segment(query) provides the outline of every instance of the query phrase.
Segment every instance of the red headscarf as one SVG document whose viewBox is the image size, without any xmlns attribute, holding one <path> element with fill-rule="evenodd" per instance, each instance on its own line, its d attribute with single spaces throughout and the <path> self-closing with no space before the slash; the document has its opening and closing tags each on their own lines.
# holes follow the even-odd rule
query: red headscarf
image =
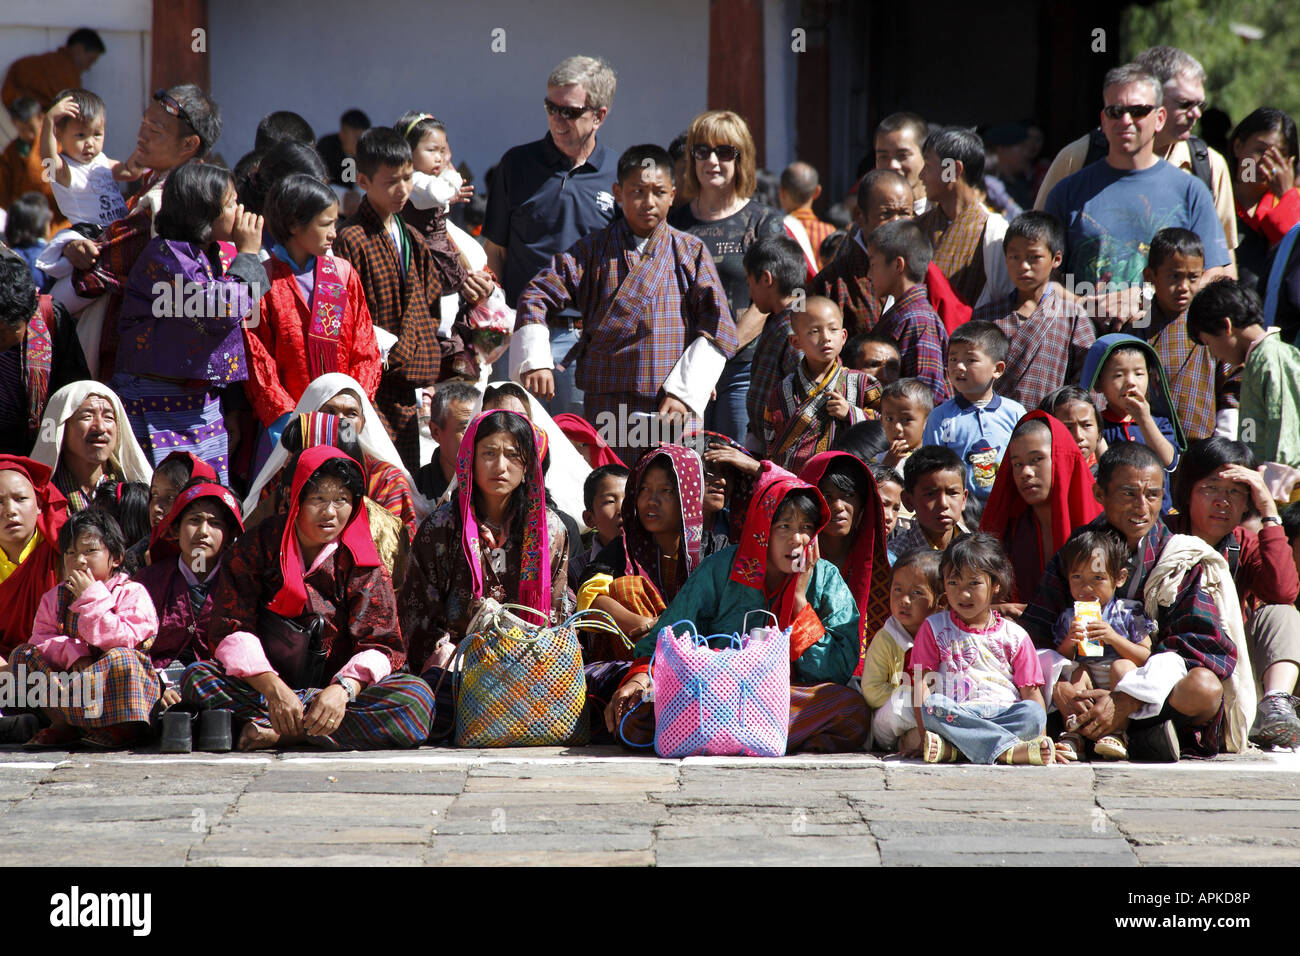
<svg viewBox="0 0 1300 956">
<path fill-rule="evenodd" d="M 625 575 L 641 576 L 657 588 L 661 596 L 674 595 L 699 563 L 702 541 L 703 511 L 702 499 L 704 483 L 702 462 L 696 451 L 682 445 L 664 444 L 646 451 L 637 461 L 627 481 L 627 491 L 622 504 L 622 537 L 626 558 Z M 642 478 L 652 465 L 665 465 L 672 470 L 676 480 L 681 521 L 680 542 L 675 581 L 671 585 L 659 579 L 659 549 L 651 535 L 645 529 L 636 510 L 636 503 Z"/>
<path fill-rule="evenodd" d="M 795 616 L 793 611 L 794 593 L 792 585 L 798 575 L 790 574 L 773 592 L 766 588 L 767 562 L 772 523 L 785 497 L 793 491 L 810 490 L 819 506 L 819 519 L 814 534 L 820 533 L 830 519 L 829 508 L 818 489 L 769 461 L 763 461 L 748 507 L 730 579 L 740 584 L 754 588 L 762 592 L 782 628 L 790 626 Z"/>
<path fill-rule="evenodd" d="M 149 552 L 151 563 L 180 555 L 179 531 L 173 527 L 186 507 L 200 498 L 213 498 L 225 507 L 238 534 L 244 530 L 238 502 L 230 490 L 214 481 L 201 481 L 187 485 L 179 494 L 169 512 L 151 532 Z M 231 536 L 230 540 L 223 542 L 223 547 L 229 545 L 235 536 Z"/>
<path fill-rule="evenodd" d="M 576 444 L 585 444 L 595 449 L 591 466 L 595 468 L 607 465 L 624 465 L 623 461 L 617 456 L 608 444 L 587 420 L 573 413 L 561 413 L 553 416 L 553 421 L 570 440 Z"/>
<path fill-rule="evenodd" d="M 843 459 L 858 469 L 865 478 L 866 497 L 861 506 L 865 513 L 855 532 L 849 556 L 847 582 L 858 606 L 860 617 L 860 641 L 862 654 L 871 637 L 883 627 L 889 615 L 888 595 L 890 574 L 886 545 L 885 518 L 876 482 L 869 468 L 856 456 L 844 451 L 832 451 L 816 455 L 804 466 L 799 477 L 814 487 L 818 486 L 829 467 L 839 459 Z"/>
<path fill-rule="evenodd" d="M 268 606 L 272 612 L 287 617 L 296 617 L 304 611 L 307 599 L 305 576 L 307 572 L 296 534 L 295 525 L 300 509 L 299 499 L 307 482 L 327 461 L 337 458 L 347 461 L 359 468 L 354 460 L 336 447 L 316 446 L 301 452 L 294 470 L 286 522 L 280 546 L 280 567 L 283 577 L 283 584 Z M 338 539 L 339 546 L 348 549 L 357 567 L 377 567 L 380 562 L 370 531 L 364 505 L 359 497 Z"/>
<path fill-rule="evenodd" d="M 997 473 L 980 525 L 981 529 L 999 537 L 1011 558 L 1015 574 L 1014 602 L 1022 603 L 1030 598 L 1051 556 L 1042 554 L 1037 520 L 1017 488 L 1010 463 L 1005 460 Z M 1051 430 L 1051 489 L 1048 503 L 1051 509 L 1052 539 L 1056 548 L 1060 548 L 1074 529 L 1088 523 L 1104 510 L 1093 496 L 1094 479 L 1073 437 L 1061 422 L 1046 412 L 1036 409 L 1022 417 L 1019 424 L 1031 420 L 1043 420 Z M 1018 527 L 1027 511 L 1034 531 L 1034 549 L 1014 546 Z"/>
<path fill-rule="evenodd" d="M 212 482 L 216 482 L 218 477 L 214 469 L 205 461 L 200 459 L 190 452 L 177 450 L 169 454 L 160 462 L 158 467 L 173 459 L 188 462 L 191 468 L 190 480 L 201 479 Z"/>
<path fill-rule="evenodd" d="M 52 468 L 25 457 L 0 454 L 0 471 L 16 471 L 28 480 L 34 489 L 39 508 L 35 527 L 42 540 L 6 580 L 0 583 L 0 652 L 7 656 L 15 647 L 30 640 L 37 610 L 44 593 L 60 582 L 60 556 L 57 544 L 58 532 L 67 519 L 67 501 L 51 482 Z"/>
</svg>

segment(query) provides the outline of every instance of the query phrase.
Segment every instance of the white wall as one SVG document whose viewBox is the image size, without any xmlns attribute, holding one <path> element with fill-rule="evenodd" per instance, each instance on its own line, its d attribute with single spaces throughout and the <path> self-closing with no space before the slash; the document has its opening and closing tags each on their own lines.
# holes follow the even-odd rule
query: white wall
<svg viewBox="0 0 1300 956">
<path fill-rule="evenodd" d="M 579 53 L 604 57 L 618 72 L 618 89 L 600 139 L 618 150 L 644 141 L 666 145 L 707 103 L 708 5 L 697 0 L 658 0 L 632 3 L 595 0 L 548 0 L 544 2 L 421 3 L 416 0 L 337 0 L 266 2 L 262 0 L 212 0 L 209 6 L 213 95 L 224 111 L 225 128 L 217 149 L 230 164 L 251 148 L 258 119 L 275 108 L 301 112 L 319 135 L 337 130 L 338 117 L 346 108 L 361 107 L 376 124 L 390 124 L 407 109 L 424 109 L 446 122 L 455 162 L 467 161 L 478 179 L 511 146 L 539 138 L 547 131 L 543 102 L 547 73 L 566 56 Z M 491 53 L 493 29 L 504 29 L 505 53 Z"/>
</svg>

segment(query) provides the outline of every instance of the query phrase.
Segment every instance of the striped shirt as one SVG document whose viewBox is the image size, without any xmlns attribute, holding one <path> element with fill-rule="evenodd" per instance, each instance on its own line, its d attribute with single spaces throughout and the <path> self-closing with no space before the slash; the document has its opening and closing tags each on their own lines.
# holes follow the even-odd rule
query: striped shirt
<svg viewBox="0 0 1300 956">
<path fill-rule="evenodd" d="M 938 315 L 930 304 L 926 284 L 918 283 L 896 300 L 894 304 L 880 319 L 875 331 L 891 336 L 898 344 L 901 356 L 900 377 L 915 377 L 930 386 L 934 393 L 936 405 L 950 398 L 952 393 L 946 378 L 946 355 L 948 335 Z"/>
</svg>

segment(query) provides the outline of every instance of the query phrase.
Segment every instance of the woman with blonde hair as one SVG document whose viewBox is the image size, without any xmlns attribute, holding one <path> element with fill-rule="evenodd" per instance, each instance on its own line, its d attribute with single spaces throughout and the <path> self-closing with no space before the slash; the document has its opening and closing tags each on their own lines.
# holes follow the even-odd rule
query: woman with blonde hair
<svg viewBox="0 0 1300 956">
<path fill-rule="evenodd" d="M 728 361 L 716 386 L 716 398 L 705 414 L 705 427 L 744 443 L 748 429 L 746 402 L 755 347 L 766 317 L 752 305 L 742 259 L 748 247 L 765 235 L 784 234 L 783 213 L 754 198 L 757 177 L 755 145 L 745 120 L 734 112 L 717 110 L 700 113 L 687 129 L 685 190 L 690 200 L 669 213 L 669 224 L 702 240 L 712 255 L 723 284 L 737 328 L 741 349 Z"/>
</svg>

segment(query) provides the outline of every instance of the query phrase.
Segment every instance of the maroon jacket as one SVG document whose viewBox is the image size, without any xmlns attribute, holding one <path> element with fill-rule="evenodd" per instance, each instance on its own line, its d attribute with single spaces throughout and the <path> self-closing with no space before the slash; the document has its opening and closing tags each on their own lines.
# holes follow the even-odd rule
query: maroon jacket
<svg viewBox="0 0 1300 956">
<path fill-rule="evenodd" d="M 213 604 L 210 591 L 197 615 L 194 613 L 188 585 L 174 557 L 158 563 L 145 566 L 135 573 L 132 579 L 145 587 L 153 600 L 159 621 L 158 634 L 148 651 L 155 667 L 163 668 L 177 659 L 187 664 L 197 660 L 208 660 L 213 655 L 206 637 Z M 215 574 L 208 582 L 215 586 Z"/>
</svg>

